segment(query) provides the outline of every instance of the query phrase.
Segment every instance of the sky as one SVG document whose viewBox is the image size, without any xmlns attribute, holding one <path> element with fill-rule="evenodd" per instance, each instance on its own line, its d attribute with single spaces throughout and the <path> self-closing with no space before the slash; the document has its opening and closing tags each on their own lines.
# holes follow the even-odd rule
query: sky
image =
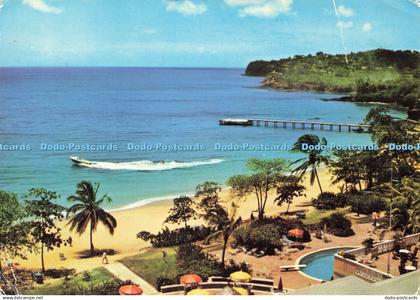
<svg viewBox="0 0 420 300">
<path fill-rule="evenodd" d="M 420 9 L 411 0 L 0 0 L 0 66 L 99 66 L 192 67 L 245 67 L 249 61 L 257 59 L 277 59 L 290 56 L 320 52 L 337 53 L 361 51 L 378 48 L 420 50 Z"/>
</svg>

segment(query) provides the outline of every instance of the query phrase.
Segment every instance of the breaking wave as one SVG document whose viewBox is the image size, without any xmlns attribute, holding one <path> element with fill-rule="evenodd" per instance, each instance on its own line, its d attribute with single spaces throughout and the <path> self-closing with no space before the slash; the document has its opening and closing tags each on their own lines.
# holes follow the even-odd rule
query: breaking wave
<svg viewBox="0 0 420 300">
<path fill-rule="evenodd" d="M 208 159 L 210 160 L 196 161 L 187 162 L 177 161 L 156 161 L 144 160 L 128 162 L 111 162 L 89 161 L 89 163 L 83 163 L 77 164 L 80 166 L 97 169 L 120 170 L 148 171 L 159 171 L 175 169 L 190 168 L 198 166 L 218 164 L 224 161 L 221 159 Z"/>
</svg>

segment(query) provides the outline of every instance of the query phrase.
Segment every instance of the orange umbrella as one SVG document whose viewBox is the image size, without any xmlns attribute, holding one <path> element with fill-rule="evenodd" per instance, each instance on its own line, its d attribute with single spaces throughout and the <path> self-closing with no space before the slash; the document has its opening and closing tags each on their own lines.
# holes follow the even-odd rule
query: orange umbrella
<svg viewBox="0 0 420 300">
<path fill-rule="evenodd" d="M 132 285 L 125 285 L 120 287 L 119 292 L 120 295 L 142 295 L 143 293 L 143 291 L 139 286 L 131 284 Z"/>
<path fill-rule="evenodd" d="M 201 277 L 195 274 L 186 274 L 180 278 L 180 283 L 186 285 L 191 285 L 198 284 L 203 281 L 202 280 Z"/>
<path fill-rule="evenodd" d="M 288 231 L 288 235 L 291 236 L 298 237 L 298 238 L 303 236 L 304 232 L 302 229 L 295 228 L 297 229 L 292 229 Z"/>
</svg>

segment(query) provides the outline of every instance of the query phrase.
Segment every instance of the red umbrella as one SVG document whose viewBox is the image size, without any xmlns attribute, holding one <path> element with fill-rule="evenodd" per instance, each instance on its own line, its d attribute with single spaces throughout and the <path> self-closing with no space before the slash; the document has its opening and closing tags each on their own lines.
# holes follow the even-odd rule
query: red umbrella
<svg viewBox="0 0 420 300">
<path fill-rule="evenodd" d="M 299 238 L 303 236 L 304 235 L 304 231 L 301 229 L 295 228 L 297 229 L 292 229 L 288 231 L 288 235 L 291 236 L 297 237 Z"/>
<path fill-rule="evenodd" d="M 119 292 L 120 295 L 142 295 L 143 293 L 143 291 L 139 286 L 132 284 L 130 285 L 125 285 L 120 287 Z"/>
<path fill-rule="evenodd" d="M 195 274 L 186 274 L 180 278 L 180 283 L 186 285 L 191 285 L 198 284 L 203 281 L 202 280 L 201 277 Z"/>
<path fill-rule="evenodd" d="M 279 292 L 283 292 L 283 286 L 282 277 L 279 278 L 278 286 L 278 290 Z"/>
</svg>

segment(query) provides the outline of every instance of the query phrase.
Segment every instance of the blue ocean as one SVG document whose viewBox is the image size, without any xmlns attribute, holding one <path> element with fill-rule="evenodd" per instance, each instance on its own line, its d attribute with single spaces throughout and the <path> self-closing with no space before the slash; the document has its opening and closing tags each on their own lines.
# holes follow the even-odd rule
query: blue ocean
<svg viewBox="0 0 420 300">
<path fill-rule="evenodd" d="M 259 88 L 262 78 L 242 76 L 244 69 L 122 68 L 0 68 L 0 189 L 23 194 L 33 187 L 44 187 L 58 192 L 61 196 L 60 202 L 65 205 L 67 196 L 73 193 L 78 182 L 84 179 L 100 183 L 102 193 L 107 193 L 113 200 L 108 209 L 125 208 L 164 198 L 193 193 L 195 186 L 206 180 L 213 180 L 223 184 L 230 176 L 246 172 L 245 162 L 249 157 L 296 159 L 300 155 L 287 150 L 299 136 L 312 130 L 254 127 L 219 126 L 218 121 L 224 118 L 271 118 L 291 120 L 310 120 L 353 123 L 360 123 L 373 105 L 326 101 L 320 99 L 338 97 L 332 94 L 289 91 L 276 91 Z M 313 131 L 318 135 L 326 137 L 330 144 L 345 145 L 367 145 L 372 143 L 369 134 L 343 132 Z M 69 156 L 78 156 L 96 163 L 88 166 L 73 166 Z M 404 117 L 403 112 L 394 112 L 395 116 Z"/>
</svg>

